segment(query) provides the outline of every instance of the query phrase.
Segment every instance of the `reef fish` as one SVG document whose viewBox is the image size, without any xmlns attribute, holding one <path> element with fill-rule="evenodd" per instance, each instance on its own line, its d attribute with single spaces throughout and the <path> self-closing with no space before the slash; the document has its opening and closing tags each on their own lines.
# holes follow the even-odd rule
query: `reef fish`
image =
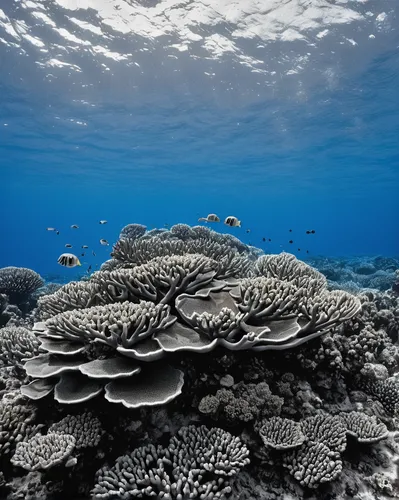
<svg viewBox="0 0 399 500">
<path fill-rule="evenodd" d="M 202 221 L 205 222 L 220 222 L 220 218 L 215 214 L 208 214 L 207 217 L 201 217 L 197 220 L 200 222 Z"/>
<path fill-rule="evenodd" d="M 107 224 L 107 220 L 100 220 L 99 223 L 101 225 Z"/>
<path fill-rule="evenodd" d="M 74 229 L 78 229 L 79 227 L 79 226 L 75 224 L 70 226 L 72 227 L 70 228 Z"/>
<path fill-rule="evenodd" d="M 241 221 L 240 221 L 234 216 L 227 216 L 224 222 L 225 225 L 232 227 L 241 227 Z"/>
<path fill-rule="evenodd" d="M 72 268 L 77 266 L 81 266 L 80 260 L 79 259 L 76 255 L 68 253 L 63 253 L 65 254 L 60 255 L 57 262 L 61 265 L 65 267 Z"/>
<path fill-rule="evenodd" d="M 100 239 L 100 244 L 104 246 L 109 246 L 109 242 L 105 239 Z"/>
<path fill-rule="evenodd" d="M 72 245 L 70 244 L 65 244 L 65 247 L 68 248 L 72 248 Z"/>
</svg>

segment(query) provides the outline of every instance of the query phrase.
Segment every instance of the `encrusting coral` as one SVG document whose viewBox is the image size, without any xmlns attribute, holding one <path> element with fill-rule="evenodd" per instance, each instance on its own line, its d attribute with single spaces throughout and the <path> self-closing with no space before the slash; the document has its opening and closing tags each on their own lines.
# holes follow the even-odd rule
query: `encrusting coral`
<svg viewBox="0 0 399 500">
<path fill-rule="evenodd" d="M 203 499 L 277 500 L 281 498 L 346 500 L 364 493 L 377 500 L 397 494 L 394 458 L 399 456 L 398 429 L 399 380 L 396 374 L 399 358 L 399 300 L 393 292 L 370 290 L 354 295 L 331 286 L 331 278 L 341 278 L 331 263 L 325 264 L 329 277 L 290 254 L 267 255 L 229 235 L 222 235 L 203 226 L 176 225 L 166 229 L 147 231 L 144 225 L 126 225 L 108 261 L 92 275 L 53 289 L 54 293 L 29 292 L 30 307 L 23 311 L 9 302 L 9 297 L 0 295 L 0 312 L 9 324 L 0 331 L 0 455 L 3 475 L 0 479 L 0 496 L 12 500 L 17 497 L 36 498 L 156 498 L 164 500 Z M 354 275 L 375 278 L 391 272 L 392 261 L 374 260 L 351 264 Z M 19 484 L 15 474 L 25 474 Z M 29 327 L 33 317 L 37 320 L 33 329 Z"/>
</svg>

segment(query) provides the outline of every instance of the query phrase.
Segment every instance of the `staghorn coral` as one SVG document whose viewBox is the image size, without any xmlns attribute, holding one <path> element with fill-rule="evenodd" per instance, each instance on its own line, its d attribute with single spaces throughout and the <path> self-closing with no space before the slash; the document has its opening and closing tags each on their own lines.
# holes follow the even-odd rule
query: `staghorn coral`
<svg viewBox="0 0 399 500">
<path fill-rule="evenodd" d="M 31 294 L 41 287 L 44 283 L 43 279 L 37 273 L 30 269 L 10 266 L 11 267 L 0 268 L 0 293 L 7 295 L 11 303 L 17 305 L 27 300 Z"/>
<path fill-rule="evenodd" d="M 25 442 L 19 442 L 16 447 L 15 453 L 11 459 L 12 464 L 16 466 L 21 467 L 29 471 L 44 470 L 49 469 L 66 461 L 71 454 L 75 446 L 75 439 L 72 435 L 64 434 L 50 433 L 43 436 L 39 434 L 34 436 Z"/>
<path fill-rule="evenodd" d="M 8 326 L 10 327 L 0 328 L 0 365 L 11 366 L 22 366 L 22 361 L 27 358 L 30 358 L 39 354 L 40 342 L 34 333 L 22 327 Z"/>
<path fill-rule="evenodd" d="M 134 450 L 131 454 L 119 457 L 112 468 L 104 467 L 97 472 L 96 479 L 96 484 L 93 490 L 93 499 L 99 499 L 120 498 L 120 499 L 153 497 L 178 500 L 184 498 L 204 498 L 224 500 L 231 490 L 230 478 L 238 473 L 240 469 L 249 463 L 247 448 L 240 442 L 239 438 L 234 437 L 229 433 L 218 428 L 209 429 L 204 426 L 188 426 L 180 429 L 175 437 L 171 438 L 169 444 L 165 449 L 160 446 L 149 445 Z M 128 475 L 129 481 L 123 479 Z"/>
</svg>

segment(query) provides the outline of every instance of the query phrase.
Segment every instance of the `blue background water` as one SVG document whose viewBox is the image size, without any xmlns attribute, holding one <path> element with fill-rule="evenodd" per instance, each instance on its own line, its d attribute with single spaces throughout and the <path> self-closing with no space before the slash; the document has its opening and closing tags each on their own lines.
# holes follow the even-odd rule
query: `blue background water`
<svg viewBox="0 0 399 500">
<path fill-rule="evenodd" d="M 41 273 L 70 273 L 55 263 L 69 242 L 79 256 L 82 243 L 91 246 L 82 263 L 95 266 L 107 259 L 111 248 L 99 245 L 100 237 L 115 243 L 121 228 L 129 222 L 140 222 L 151 228 L 182 222 L 194 225 L 199 217 L 215 211 L 221 218 L 234 214 L 243 221 L 243 228 L 215 227 L 271 252 L 291 251 L 300 257 L 306 252 L 331 256 L 399 255 L 398 217 L 399 213 L 399 44 L 397 6 L 392 2 L 348 2 L 363 18 L 331 26 L 330 35 L 318 38 L 315 30 L 306 30 L 306 40 L 242 40 L 226 34 L 241 50 L 212 57 L 195 46 L 180 52 L 172 49 L 180 33 L 159 37 L 117 32 L 98 21 L 100 15 L 93 8 L 77 10 L 60 2 L 50 2 L 45 14 L 55 26 L 33 15 L 46 10 L 37 3 L 3 1 L 0 6 L 0 112 L 1 223 L 0 266 L 14 265 L 30 267 Z M 93 35 L 102 40 L 107 50 L 134 56 L 119 61 L 108 57 L 105 63 L 94 49 Z M 101 27 L 103 33 L 94 35 L 70 23 L 72 16 Z M 54 31 L 62 28 L 87 43 L 82 45 Z M 69 64 L 62 67 L 45 65 L 51 57 Z M 222 21 L 216 30 L 210 22 L 206 33 L 221 32 Z M 264 73 L 255 72 L 255 59 L 260 60 Z M 60 235 L 44 230 L 49 225 L 60 229 Z M 19 33 L 19 39 L 11 34 L 10 25 Z M 316 229 L 315 235 L 305 235 L 306 229 Z M 108 225 L 99 226 L 99 219 L 108 219 Z M 253 59 L 247 67 L 243 56 Z M 71 224 L 79 224 L 79 230 L 70 229 Z M 273 239 L 265 246 L 263 237 Z M 382 11 L 387 17 L 377 21 Z"/>
</svg>

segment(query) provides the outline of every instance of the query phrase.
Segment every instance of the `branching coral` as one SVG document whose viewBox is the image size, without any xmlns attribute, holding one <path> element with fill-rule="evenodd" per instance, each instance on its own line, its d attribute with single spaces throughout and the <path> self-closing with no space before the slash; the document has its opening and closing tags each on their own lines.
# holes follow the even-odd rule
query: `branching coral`
<svg viewBox="0 0 399 500">
<path fill-rule="evenodd" d="M 285 466 L 289 469 L 290 473 L 302 486 L 306 486 L 310 488 L 315 488 L 323 483 L 330 482 L 338 477 L 342 470 L 342 462 L 338 453 L 334 452 L 327 446 L 320 442 L 307 441 L 301 445 L 302 446 L 285 457 Z"/>
<path fill-rule="evenodd" d="M 29 471 L 35 471 L 40 469 L 45 470 L 53 467 L 61 463 L 65 462 L 72 452 L 75 446 L 75 439 L 72 435 L 64 434 L 50 433 L 46 435 L 36 435 L 25 442 L 21 442 L 17 444 L 15 453 L 11 459 L 13 465 L 21 467 Z"/>
<path fill-rule="evenodd" d="M 0 456 L 8 454 L 17 443 L 28 438 L 37 432 L 38 427 L 33 424 L 36 415 L 35 411 L 32 407 L 19 404 L 5 403 L 0 402 Z"/>
<path fill-rule="evenodd" d="M 341 413 L 340 417 L 344 424 L 348 434 L 355 437 L 359 442 L 366 443 L 374 443 L 380 441 L 388 436 L 388 430 L 384 424 L 377 421 L 376 417 L 371 417 L 356 411 L 345 413 Z"/>
<path fill-rule="evenodd" d="M 5 294 L 9 297 L 10 302 L 14 304 L 18 304 L 28 299 L 30 295 L 44 284 L 44 282 L 40 275 L 30 269 L 10 266 L 0 269 L 0 293 Z"/>
<path fill-rule="evenodd" d="M 258 429 L 259 434 L 262 440 L 264 445 L 277 450 L 286 450 L 300 446 L 305 440 L 305 435 L 302 433 L 300 424 L 289 419 L 282 418 L 277 416 L 263 421 L 262 422 Z"/>
<path fill-rule="evenodd" d="M 0 329 L 0 365 L 13 366 L 21 366 L 24 359 L 30 358 L 39 354 L 40 341 L 38 339 L 35 334 L 25 328 L 11 326 Z"/>
<path fill-rule="evenodd" d="M 98 418 L 94 416 L 91 412 L 85 412 L 78 415 L 68 415 L 62 419 L 62 420 L 51 425 L 48 430 L 49 433 L 64 434 L 73 436 L 75 440 L 75 447 L 77 450 L 89 447 L 96 447 L 100 441 L 103 432 L 101 424 Z"/>
<path fill-rule="evenodd" d="M 153 497 L 161 499 L 179 500 L 183 498 L 223 499 L 231 492 L 230 478 L 238 473 L 240 469 L 249 463 L 247 448 L 235 437 L 219 428 L 208 429 L 204 426 L 190 426 L 181 428 L 177 435 L 171 438 L 169 445 L 165 448 L 150 445 L 136 449 L 131 454 L 119 457 L 112 468 L 105 467 L 97 473 L 95 486 L 93 492 L 94 500 L 103 499 L 118 498 L 123 499 Z M 129 481 L 125 479 L 128 475 Z"/>
</svg>

